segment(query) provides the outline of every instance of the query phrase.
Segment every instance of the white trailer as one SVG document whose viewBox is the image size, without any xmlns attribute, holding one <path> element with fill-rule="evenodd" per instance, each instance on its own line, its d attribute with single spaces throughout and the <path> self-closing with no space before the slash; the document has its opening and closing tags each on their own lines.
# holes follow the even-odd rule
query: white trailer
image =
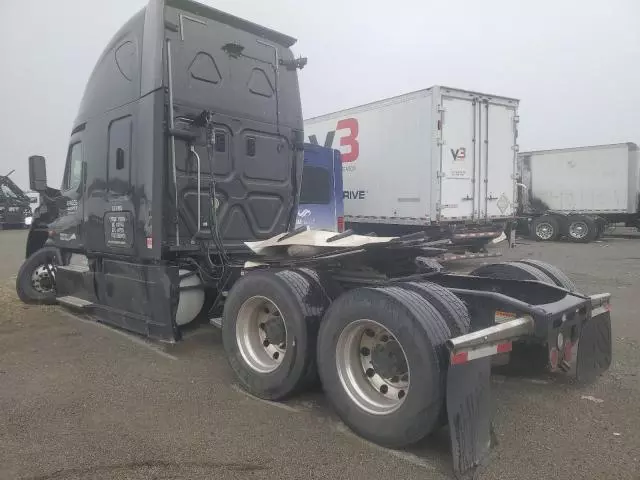
<svg viewBox="0 0 640 480">
<path fill-rule="evenodd" d="M 435 237 L 450 238 L 456 243 L 481 245 L 502 234 L 505 227 L 516 216 L 516 176 L 518 100 L 510 98 L 439 86 L 308 119 L 304 122 L 305 135 L 310 142 L 341 149 L 343 163 L 345 226 L 359 233 L 373 232 L 384 235 L 399 235 L 429 229 Z"/>
<path fill-rule="evenodd" d="M 624 223 L 628 226 L 640 227 L 640 153 L 636 144 L 632 143 L 617 144 L 525 152 L 519 154 L 519 168 L 522 185 L 521 200 L 522 212 L 528 223 L 531 234 L 536 240 L 547 241 L 564 236 L 573 241 L 588 242 L 601 236 L 607 223 Z"/>
</svg>

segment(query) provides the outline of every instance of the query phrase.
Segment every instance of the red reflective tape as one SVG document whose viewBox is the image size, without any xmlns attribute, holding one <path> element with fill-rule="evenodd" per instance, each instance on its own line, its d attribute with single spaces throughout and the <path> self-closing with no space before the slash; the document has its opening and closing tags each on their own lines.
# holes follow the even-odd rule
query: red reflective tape
<svg viewBox="0 0 640 480">
<path fill-rule="evenodd" d="M 497 345 L 497 353 L 506 353 L 512 351 L 512 343 L 510 342 L 505 342 L 507 343 L 502 343 Z"/>
<path fill-rule="evenodd" d="M 564 353 L 563 358 L 565 362 L 569 362 L 570 363 L 572 359 L 572 343 L 569 341 L 567 341 L 564 348 Z"/>
<path fill-rule="evenodd" d="M 452 357 L 450 361 L 452 365 L 455 365 L 465 363 L 468 361 L 468 352 L 461 352 L 450 356 Z"/>
<path fill-rule="evenodd" d="M 604 308 L 605 308 L 606 311 L 610 312 L 612 308 L 612 305 L 609 303 L 607 303 Z"/>
</svg>

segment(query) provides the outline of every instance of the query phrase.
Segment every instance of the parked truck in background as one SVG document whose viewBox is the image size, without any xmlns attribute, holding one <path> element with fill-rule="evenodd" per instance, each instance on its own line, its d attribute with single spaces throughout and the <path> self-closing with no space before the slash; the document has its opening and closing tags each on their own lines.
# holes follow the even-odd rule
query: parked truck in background
<svg viewBox="0 0 640 480">
<path fill-rule="evenodd" d="M 306 139 L 312 143 L 340 149 L 342 156 L 344 192 L 345 227 L 356 232 L 391 236 L 426 231 L 434 240 L 448 238 L 455 244 L 479 250 L 510 227 L 516 216 L 516 158 L 517 152 L 518 100 L 510 98 L 439 86 L 308 119 L 304 123 Z"/>
<path fill-rule="evenodd" d="M 0 175 L 0 230 L 11 227 L 16 228 L 23 228 L 29 225 L 32 214 L 32 210 L 30 204 L 31 200 L 12 180 L 10 176 L 13 172 L 13 170 L 6 175 Z"/>
<path fill-rule="evenodd" d="M 524 152 L 519 154 L 520 200 L 521 216 L 532 237 L 540 241 L 550 241 L 562 237 L 574 242 L 588 242 L 598 238 L 602 235 L 607 224 L 623 223 L 629 227 L 640 228 L 640 151 L 635 143 L 616 144 Z"/>
<path fill-rule="evenodd" d="M 424 233 L 395 237 L 366 236 L 295 227 L 303 173 L 303 126 L 297 72 L 306 63 L 290 51 L 296 39 L 189 0 L 152 0 L 114 35 L 90 76 L 71 134 L 61 190 L 47 188 L 45 158 L 34 155 L 29 158 L 30 187 L 43 198 L 28 235 L 25 260 L 16 277 L 16 290 L 23 302 L 56 303 L 116 327 L 168 342 L 181 341 L 186 331 L 211 323 L 220 327 L 225 356 L 240 385 L 254 396 L 274 401 L 294 395 L 320 380 L 329 401 L 347 425 L 370 441 L 397 448 L 420 441 L 448 420 L 455 473 L 471 473 L 487 459 L 490 443 L 490 368 L 492 355 L 517 350 L 521 340 L 542 355 L 530 358 L 553 370 L 568 368 L 580 380 L 589 381 L 609 367 L 611 359 L 609 294 L 582 295 L 562 272 L 542 262 L 524 261 L 481 266 L 470 275 L 447 274 L 430 259 L 441 252 Z M 469 98 L 463 104 L 492 117 L 492 108 Z M 487 181 L 489 193 L 509 190 Z M 423 195 L 415 182 L 409 185 L 411 195 Z M 455 102 L 443 104 L 445 111 L 453 112 Z M 483 196 L 478 206 L 493 202 Z M 512 116 L 499 115 L 505 125 Z M 425 173 L 426 184 L 436 176 Z"/>
</svg>

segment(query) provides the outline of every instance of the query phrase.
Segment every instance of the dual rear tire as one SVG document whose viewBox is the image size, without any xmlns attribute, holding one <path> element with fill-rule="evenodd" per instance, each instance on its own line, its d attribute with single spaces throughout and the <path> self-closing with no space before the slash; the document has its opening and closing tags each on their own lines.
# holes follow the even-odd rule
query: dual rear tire
<svg viewBox="0 0 640 480">
<path fill-rule="evenodd" d="M 415 282 L 382 287 L 357 288 L 341 294 L 321 279 L 297 270 L 249 273 L 235 284 L 228 295 L 223 316 L 223 343 L 231 366 L 243 387 L 253 395 L 270 400 L 283 399 L 309 386 L 319 376 L 328 399 L 342 420 L 354 431 L 368 440 L 389 447 L 400 447 L 417 442 L 439 427 L 444 409 L 448 360 L 447 339 L 469 331 L 469 316 L 462 301 L 442 287 L 426 282 Z"/>
<path fill-rule="evenodd" d="M 604 232 L 604 224 L 596 218 L 584 215 L 571 215 L 567 217 L 558 217 L 551 215 L 543 215 L 535 218 L 531 223 L 530 229 L 531 237 L 537 241 L 552 241 L 556 240 L 563 235 L 570 241 L 578 243 L 587 243 L 592 241 L 601 237 Z"/>
</svg>

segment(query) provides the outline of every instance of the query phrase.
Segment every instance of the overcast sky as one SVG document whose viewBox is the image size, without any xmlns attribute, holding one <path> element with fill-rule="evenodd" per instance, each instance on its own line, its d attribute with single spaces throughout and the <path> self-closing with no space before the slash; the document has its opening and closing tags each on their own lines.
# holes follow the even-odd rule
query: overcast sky
<svg viewBox="0 0 640 480">
<path fill-rule="evenodd" d="M 640 143 L 640 0 L 597 1 L 593 0 L 437 0 L 380 0 L 201 0 L 202 2 L 299 38 L 294 51 L 310 59 L 300 78 L 304 118 L 439 84 L 520 98 L 520 142 L 522 150 L 632 141 Z M 0 175 L 15 167 L 14 180 L 25 189 L 28 185 L 27 158 L 30 154 L 44 154 L 48 160 L 49 185 L 59 187 L 69 134 L 86 81 L 99 55 L 114 33 L 132 15 L 146 4 L 146 0 L 0 0 L 3 23 L 0 33 Z"/>
</svg>

